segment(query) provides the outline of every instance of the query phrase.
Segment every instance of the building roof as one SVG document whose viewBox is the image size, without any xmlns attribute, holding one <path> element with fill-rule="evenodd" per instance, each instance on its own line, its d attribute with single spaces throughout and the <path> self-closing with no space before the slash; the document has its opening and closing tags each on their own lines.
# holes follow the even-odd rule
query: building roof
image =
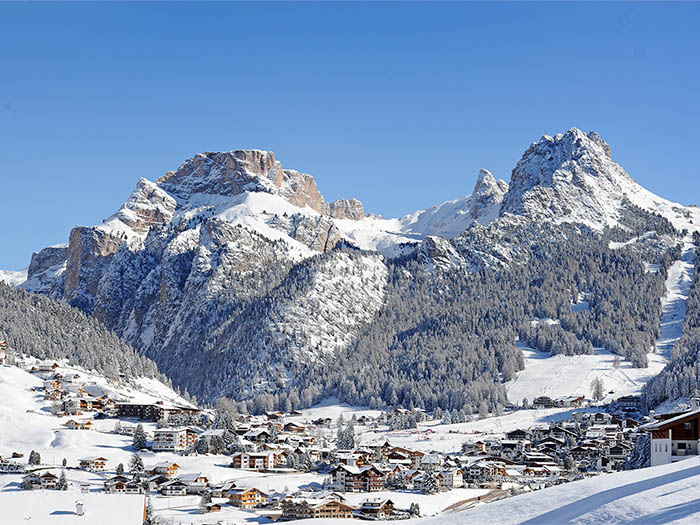
<svg viewBox="0 0 700 525">
<path fill-rule="evenodd" d="M 678 423 L 683 422 L 687 419 L 690 419 L 700 415 L 700 409 L 696 409 L 663 421 L 658 421 L 651 423 L 646 424 L 639 427 L 640 430 L 660 430 L 668 428 Z"/>
</svg>

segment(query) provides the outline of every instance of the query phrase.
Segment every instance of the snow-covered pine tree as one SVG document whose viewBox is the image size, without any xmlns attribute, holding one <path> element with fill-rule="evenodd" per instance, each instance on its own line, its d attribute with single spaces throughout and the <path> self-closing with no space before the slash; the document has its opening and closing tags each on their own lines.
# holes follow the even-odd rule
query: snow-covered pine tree
<svg viewBox="0 0 700 525">
<path fill-rule="evenodd" d="M 132 475 L 139 476 L 143 474 L 145 470 L 144 464 L 141 457 L 138 453 L 134 453 L 131 458 L 129 468 L 130 466 L 130 471 Z"/>
<path fill-rule="evenodd" d="M 135 450 L 139 451 L 147 448 L 147 437 L 142 425 L 139 423 L 136 428 L 133 438 L 133 446 Z"/>
<path fill-rule="evenodd" d="M 68 482 L 66 477 L 65 470 L 62 470 L 57 484 L 57 489 L 60 490 L 64 491 L 68 490 Z"/>
</svg>

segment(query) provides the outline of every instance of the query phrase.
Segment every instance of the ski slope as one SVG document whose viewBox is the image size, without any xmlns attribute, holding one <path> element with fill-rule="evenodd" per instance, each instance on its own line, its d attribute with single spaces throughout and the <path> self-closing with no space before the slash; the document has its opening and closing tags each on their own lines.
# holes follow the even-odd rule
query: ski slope
<svg viewBox="0 0 700 525">
<path fill-rule="evenodd" d="M 554 398 L 571 395 L 591 395 L 591 381 L 597 378 L 602 379 L 606 393 L 605 402 L 621 396 L 638 394 L 645 383 L 660 372 L 670 360 L 672 349 L 681 336 L 686 315 L 688 297 L 694 276 L 695 248 L 691 236 L 684 238 L 681 258 L 673 263 L 669 269 L 666 281 L 666 293 L 662 300 L 662 311 L 660 321 L 660 334 L 653 349 L 648 355 L 649 366 L 645 369 L 633 368 L 631 364 L 623 360 L 615 367 L 615 354 L 601 348 L 595 349 L 594 355 L 565 356 L 561 355 L 552 356 L 520 344 L 525 360 L 525 369 L 517 374 L 516 378 L 506 384 L 507 397 L 511 402 L 520 404 L 525 397 L 530 401 L 539 396 L 548 396 Z"/>
</svg>

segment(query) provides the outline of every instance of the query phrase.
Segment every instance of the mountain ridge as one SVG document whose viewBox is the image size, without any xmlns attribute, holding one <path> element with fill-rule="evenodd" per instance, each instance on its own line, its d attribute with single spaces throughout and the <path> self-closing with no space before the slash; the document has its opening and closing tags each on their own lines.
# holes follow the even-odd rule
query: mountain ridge
<svg viewBox="0 0 700 525">
<path fill-rule="evenodd" d="M 123 206 L 98 226 L 73 228 L 67 246 L 48 248 L 34 255 L 24 288 L 64 301 L 95 317 L 148 357 L 153 358 L 174 381 L 207 398 L 217 395 L 216 388 L 228 383 L 233 396 L 248 396 L 296 384 L 307 369 L 350 351 L 365 331 L 386 314 L 393 301 L 405 301 L 412 285 L 397 276 L 406 271 L 417 282 L 427 278 L 419 293 L 453 294 L 443 276 L 452 273 L 478 276 L 526 264 L 576 237 L 576 250 L 595 242 L 605 246 L 597 257 L 605 257 L 611 241 L 625 247 L 643 267 L 641 257 L 665 270 L 670 251 L 679 241 L 680 229 L 691 229 L 700 212 L 671 203 L 644 190 L 611 158 L 611 148 L 596 134 L 573 129 L 531 144 L 513 170 L 510 185 L 481 169 L 472 194 L 393 220 L 365 214 L 361 202 L 351 199 L 327 203 L 310 175 L 284 168 L 271 152 L 256 150 L 199 153 L 154 182 L 141 178 Z M 486 366 L 513 371 L 513 343 L 494 336 L 497 359 Z M 465 320 L 447 316 L 438 321 L 422 320 L 408 331 L 446 328 L 442 325 Z M 211 386 L 191 384 L 198 371 L 211 368 L 216 377 Z M 647 282 L 650 305 L 655 305 L 659 288 Z M 573 334 L 545 333 L 569 345 Z M 644 362 L 639 344 L 634 344 L 635 362 Z M 503 392 L 489 396 L 493 405 L 504 398 Z M 216 366 L 221 358 L 234 360 L 231 366 Z M 538 295 L 536 280 L 527 285 Z M 473 300 L 457 294 L 456 301 Z M 654 229 L 657 235 L 639 235 Z M 467 365 L 464 373 L 476 377 Z M 511 309 L 506 315 L 523 315 Z M 646 332 L 637 339 L 650 340 Z M 604 293 L 618 293 L 614 286 Z M 556 257 L 570 258 L 564 251 Z"/>
</svg>

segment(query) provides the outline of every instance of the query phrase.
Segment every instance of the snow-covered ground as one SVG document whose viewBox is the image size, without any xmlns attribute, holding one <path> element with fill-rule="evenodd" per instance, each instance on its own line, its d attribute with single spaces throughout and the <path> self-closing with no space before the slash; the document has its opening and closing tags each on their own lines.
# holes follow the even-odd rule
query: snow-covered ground
<svg viewBox="0 0 700 525">
<path fill-rule="evenodd" d="M 12 286 L 17 286 L 27 280 L 28 271 L 28 267 L 16 271 L 12 271 L 0 270 L 0 281 Z"/>
<path fill-rule="evenodd" d="M 504 525 L 509 524 L 545 525 L 570 523 L 579 524 L 603 523 L 607 524 L 626 523 L 644 525 L 667 523 L 679 523 L 696 524 L 700 522 L 700 459 L 695 457 L 677 463 L 651 468 L 609 474 L 557 486 L 484 505 L 462 512 L 422 521 L 425 525 L 452 524 L 459 525 L 496 523 Z"/>
<path fill-rule="evenodd" d="M 8 525 L 32 524 L 37 525 L 142 525 L 145 501 L 143 495 L 137 495 L 93 493 L 83 494 L 79 490 L 61 491 L 36 490 L 34 491 L 0 492 L 1 523 Z M 82 504 L 84 514 L 80 516 L 76 515 L 76 504 L 79 500 Z"/>
<path fill-rule="evenodd" d="M 551 356 L 547 353 L 521 346 L 526 365 L 525 369 L 517 374 L 516 378 L 506 384 L 508 399 L 513 403 L 520 404 L 525 397 L 531 403 L 537 396 L 548 396 L 554 399 L 571 395 L 591 396 L 591 382 L 597 378 L 603 379 L 606 395 L 606 401 L 625 395 L 639 393 L 643 384 L 656 374 L 658 370 L 635 368 L 622 359 L 618 367 L 614 367 L 616 355 L 604 349 L 596 349 L 594 355 L 581 355 L 571 356 L 559 355 Z"/>
</svg>

